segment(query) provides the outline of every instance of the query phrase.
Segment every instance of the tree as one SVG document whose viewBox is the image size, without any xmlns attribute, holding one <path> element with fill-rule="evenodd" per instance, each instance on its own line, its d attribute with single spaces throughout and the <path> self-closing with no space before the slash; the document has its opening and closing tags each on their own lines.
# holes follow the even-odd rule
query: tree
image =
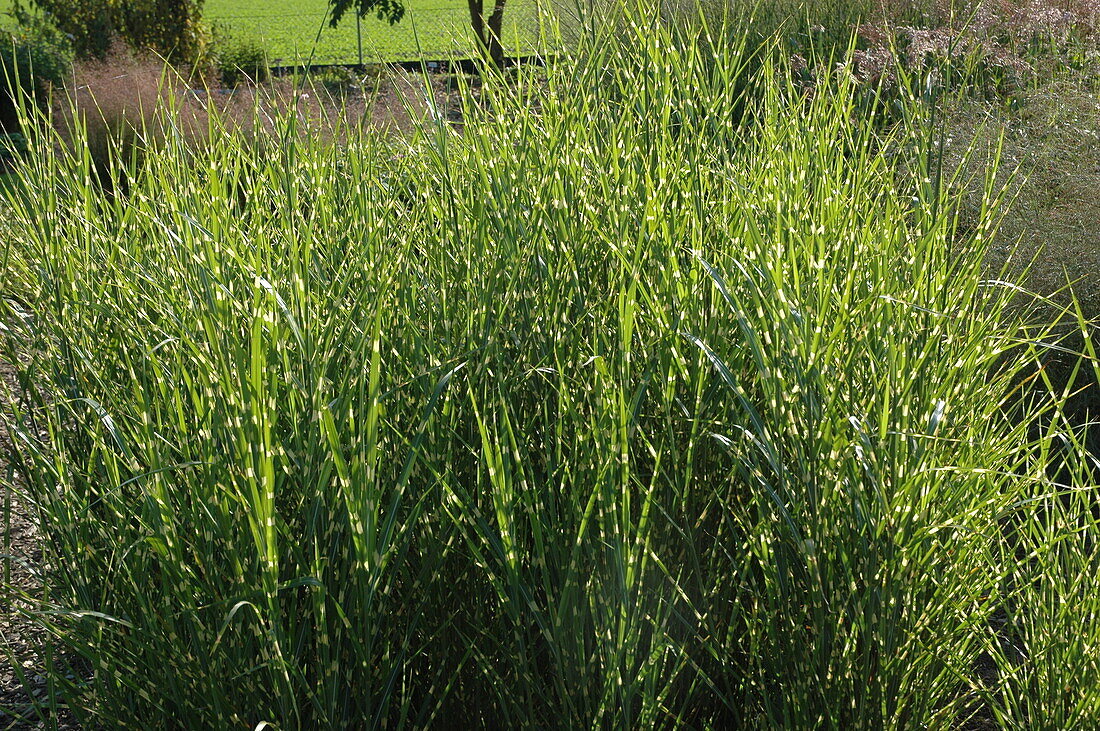
<svg viewBox="0 0 1100 731">
<path fill-rule="evenodd" d="M 492 0 L 491 12 L 486 16 L 485 0 L 467 0 L 473 31 L 481 51 L 497 69 L 503 67 L 504 51 L 501 39 L 501 33 L 506 0 Z M 406 8 L 403 0 L 329 0 L 332 10 L 330 23 L 334 28 L 349 10 L 353 9 L 361 19 L 372 13 L 382 20 L 387 20 L 391 25 L 403 19 Z"/>
</svg>

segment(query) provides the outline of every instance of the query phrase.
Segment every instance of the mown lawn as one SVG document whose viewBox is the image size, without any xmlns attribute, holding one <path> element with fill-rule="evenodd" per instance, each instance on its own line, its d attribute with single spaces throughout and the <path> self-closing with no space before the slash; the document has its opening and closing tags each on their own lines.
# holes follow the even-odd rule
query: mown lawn
<svg viewBox="0 0 1100 731">
<path fill-rule="evenodd" d="M 292 3 L 272 3 L 261 0 L 209 0 L 206 7 L 207 17 L 241 35 L 262 39 L 273 59 L 291 61 L 297 56 L 308 57 L 312 51 L 315 61 L 352 63 L 358 60 L 357 28 L 353 17 L 347 17 L 338 28 L 330 28 L 326 21 L 327 0 L 304 0 Z M 406 17 L 396 25 L 372 17 L 361 21 L 363 60 L 399 60 L 468 54 L 473 47 L 468 11 L 465 2 L 453 0 L 414 0 L 409 5 Z M 516 2 L 507 12 L 505 43 L 515 53 L 533 50 L 537 40 L 538 22 L 534 2 Z"/>
</svg>

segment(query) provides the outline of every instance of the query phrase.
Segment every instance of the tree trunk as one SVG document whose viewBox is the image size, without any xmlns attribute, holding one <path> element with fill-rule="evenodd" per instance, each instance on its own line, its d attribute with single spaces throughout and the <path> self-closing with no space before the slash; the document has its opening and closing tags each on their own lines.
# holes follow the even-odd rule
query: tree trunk
<svg viewBox="0 0 1100 731">
<path fill-rule="evenodd" d="M 468 0 L 472 28 L 479 46 L 479 50 L 483 49 L 487 47 L 487 43 L 485 31 L 483 0 Z"/>
<path fill-rule="evenodd" d="M 493 11 L 488 20 L 488 31 L 487 36 L 489 57 L 495 68 L 502 71 L 504 62 L 504 48 L 502 42 L 502 25 L 506 0 L 495 0 Z"/>
<path fill-rule="evenodd" d="M 491 14 L 486 18 L 483 0 L 468 0 L 472 27 L 481 53 L 498 70 L 503 69 L 504 57 L 504 50 L 502 42 L 501 33 L 506 0 L 494 0 L 494 4 Z"/>
</svg>

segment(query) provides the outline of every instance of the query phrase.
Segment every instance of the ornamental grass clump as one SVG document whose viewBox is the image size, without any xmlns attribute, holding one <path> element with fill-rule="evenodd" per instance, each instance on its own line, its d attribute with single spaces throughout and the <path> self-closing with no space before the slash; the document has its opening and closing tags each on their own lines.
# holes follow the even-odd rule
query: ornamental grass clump
<svg viewBox="0 0 1100 731">
<path fill-rule="evenodd" d="M 956 255 L 958 202 L 922 176 L 903 177 L 871 125 L 854 125 L 852 80 L 807 98 L 764 65 L 758 79 L 738 79 L 746 58 L 739 45 L 697 42 L 706 27 L 668 28 L 633 6 L 606 33 L 588 27 L 575 54 L 531 84 L 488 79 L 459 133 L 434 114 L 401 139 L 358 127 L 343 137 L 302 133 L 291 116 L 279 120 L 270 154 L 255 155 L 233 125 L 212 125 L 208 143 L 193 149 L 171 134 L 146 151 L 124 195 L 105 194 L 86 155 L 36 154 L 20 165 L 21 182 L 37 194 L 14 200 L 4 258 L 3 357 L 18 366 L 24 392 L 6 402 L 13 463 L 44 535 L 43 593 L 27 616 L 52 637 L 51 697 L 90 727 L 143 727 L 166 720 L 183 727 L 321 728 L 424 727 L 950 728 L 976 713 L 1026 727 L 1054 708 L 1078 726 L 1100 722 L 1096 684 L 1074 682 L 1056 670 L 1068 658 L 1087 671 L 1096 656 L 1095 634 L 1044 644 L 1046 628 L 1088 624 L 1100 599 L 1076 573 L 1096 556 L 1095 492 L 1082 469 L 1048 470 L 1053 446 L 1076 438 L 1058 417 L 1059 394 L 1027 402 L 1050 417 L 1040 436 L 1005 416 L 1020 378 L 1032 376 L 1044 334 L 1026 336 L 1007 313 L 1005 287 L 981 273 L 993 220 L 987 209 Z"/>
<path fill-rule="evenodd" d="M 937 1 L 931 3 L 895 2 L 886 1 L 858 27 L 859 48 L 851 57 L 852 70 L 863 82 L 891 87 L 905 80 L 895 72 L 899 65 L 918 78 L 925 70 L 934 70 L 940 83 L 969 87 L 991 97 L 1004 96 L 1034 88 L 1048 79 L 1072 75 L 1089 77 L 1100 38 L 1100 5 L 1094 0 L 999 0 L 976 2 Z"/>
</svg>

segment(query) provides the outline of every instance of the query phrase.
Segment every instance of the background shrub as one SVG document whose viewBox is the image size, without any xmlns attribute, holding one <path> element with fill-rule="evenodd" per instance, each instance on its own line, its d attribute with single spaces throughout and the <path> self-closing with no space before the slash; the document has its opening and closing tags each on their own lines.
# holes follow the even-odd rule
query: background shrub
<svg viewBox="0 0 1100 731">
<path fill-rule="evenodd" d="M 208 39 L 208 33 L 201 21 L 203 0 L 30 0 L 33 4 L 46 13 L 61 30 L 70 35 L 77 56 L 105 59 L 116 40 L 120 39 L 135 50 L 153 52 L 173 63 L 190 64 L 200 57 Z"/>
<path fill-rule="evenodd" d="M 16 15 L 17 24 L 14 29 L 0 32 L 0 132 L 14 133 L 20 131 L 18 112 L 20 99 L 31 104 L 45 105 L 50 87 L 61 86 L 71 67 L 73 55 L 71 46 L 64 34 L 46 20 L 22 12 Z"/>
<path fill-rule="evenodd" d="M 15 162 L 15 160 L 25 154 L 29 151 L 29 145 L 25 136 L 20 133 L 4 133 L 0 135 L 0 173 L 4 172 L 7 166 Z"/>
<path fill-rule="evenodd" d="M 219 81 L 226 87 L 233 87 L 245 80 L 251 83 L 264 83 L 270 79 L 269 59 L 265 48 L 261 42 L 252 38 L 243 38 L 230 34 L 225 28 L 215 27 L 213 34 L 214 39 L 212 56 Z"/>
</svg>

